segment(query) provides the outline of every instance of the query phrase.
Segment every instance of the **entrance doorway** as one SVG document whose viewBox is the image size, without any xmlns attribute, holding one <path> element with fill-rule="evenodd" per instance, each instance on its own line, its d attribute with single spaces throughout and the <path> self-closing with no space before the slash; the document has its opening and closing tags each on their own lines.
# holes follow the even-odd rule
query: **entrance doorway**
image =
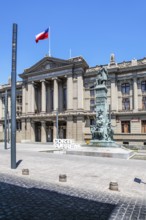
<svg viewBox="0 0 146 220">
<path fill-rule="evenodd" d="M 47 138 L 47 142 L 53 142 L 53 122 L 46 122 L 46 130 Z"/>
<path fill-rule="evenodd" d="M 59 139 L 66 139 L 66 121 L 59 121 L 59 128 L 58 135 L 59 133 L 58 137 L 59 135 Z"/>
<path fill-rule="evenodd" d="M 36 122 L 35 125 L 35 141 L 37 142 L 41 142 L 41 123 L 40 122 Z"/>
</svg>

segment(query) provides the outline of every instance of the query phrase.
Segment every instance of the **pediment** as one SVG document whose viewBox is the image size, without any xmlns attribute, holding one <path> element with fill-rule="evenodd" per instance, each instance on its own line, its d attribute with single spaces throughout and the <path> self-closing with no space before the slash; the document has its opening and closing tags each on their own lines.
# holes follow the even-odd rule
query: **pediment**
<svg viewBox="0 0 146 220">
<path fill-rule="evenodd" d="M 27 79 L 29 77 L 33 76 L 37 76 L 45 74 L 52 74 L 52 72 L 67 71 L 70 69 L 74 68 L 82 68 L 84 71 L 84 69 L 89 67 L 85 60 L 81 57 L 82 56 L 72 58 L 67 60 L 55 58 L 53 57 L 46 56 L 38 62 L 36 63 L 32 66 L 26 69 L 25 69 L 23 73 L 19 74 L 19 77 L 23 79 Z"/>
<path fill-rule="evenodd" d="M 46 57 L 44 58 L 31 67 L 26 69 L 25 69 L 24 73 L 34 73 L 45 72 L 52 69 L 61 67 L 69 65 L 71 63 L 67 60 L 64 60 L 50 57 Z"/>
</svg>

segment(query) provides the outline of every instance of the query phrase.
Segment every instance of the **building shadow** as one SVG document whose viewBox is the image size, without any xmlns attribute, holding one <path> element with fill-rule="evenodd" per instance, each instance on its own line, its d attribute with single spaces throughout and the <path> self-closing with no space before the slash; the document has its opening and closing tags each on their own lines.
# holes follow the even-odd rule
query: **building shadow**
<svg viewBox="0 0 146 220">
<path fill-rule="evenodd" d="M 19 166 L 22 161 L 23 160 L 18 160 L 16 163 L 16 168 Z"/>
<path fill-rule="evenodd" d="M 91 200 L 63 194 L 57 192 L 44 189 L 34 188 L 27 188 L 2 182 L 0 182 L 0 219 L 6 220 L 10 220 L 14 219 L 15 220 L 19 219 L 24 220 L 66 220 L 108 220 L 113 212 L 117 205 L 95 201 Z"/>
</svg>

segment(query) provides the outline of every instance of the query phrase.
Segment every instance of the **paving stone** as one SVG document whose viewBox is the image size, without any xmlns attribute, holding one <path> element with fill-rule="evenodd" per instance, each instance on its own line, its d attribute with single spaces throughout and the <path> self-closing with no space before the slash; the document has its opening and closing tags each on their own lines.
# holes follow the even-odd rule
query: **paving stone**
<svg viewBox="0 0 146 220">
<path fill-rule="evenodd" d="M 5 220 L 22 220 L 26 219 L 35 220 L 99 220 L 103 219 L 107 220 L 141 220 L 146 220 L 146 185 L 136 185 L 133 182 L 134 177 L 141 176 L 141 178 L 146 179 L 145 170 L 145 163 L 136 161 L 133 162 L 120 160 L 111 160 L 103 158 L 99 158 L 61 155 L 52 155 L 38 152 L 34 150 L 34 146 L 31 146 L 30 149 L 20 149 L 18 155 L 23 161 L 16 170 L 11 170 L 8 165 L 10 153 L 0 149 L 0 219 Z M 121 191 L 117 192 L 111 192 L 108 188 L 108 184 L 113 178 L 113 172 L 116 168 L 116 177 L 120 184 Z M 59 183 L 58 179 L 59 173 L 66 173 L 68 177 L 68 181 L 65 183 Z M 22 176 L 22 168 L 30 168 L 30 176 Z M 98 179 L 94 177 L 98 175 Z M 124 180 L 124 174 L 126 175 Z"/>
</svg>

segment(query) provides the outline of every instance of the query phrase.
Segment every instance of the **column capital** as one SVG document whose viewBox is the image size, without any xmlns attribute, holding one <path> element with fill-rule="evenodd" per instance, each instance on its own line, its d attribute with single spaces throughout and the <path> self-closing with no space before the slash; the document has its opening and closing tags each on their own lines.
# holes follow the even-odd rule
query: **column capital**
<svg viewBox="0 0 146 220">
<path fill-rule="evenodd" d="M 46 112 L 46 85 L 45 80 L 42 80 L 41 83 L 42 84 L 41 87 L 41 111 L 42 113 Z"/>
<path fill-rule="evenodd" d="M 46 81 L 47 80 L 43 79 L 39 81 L 42 83 L 43 81 L 45 84 Z"/>
<path fill-rule="evenodd" d="M 41 123 L 42 125 L 46 125 L 46 121 L 41 121 Z"/>
<path fill-rule="evenodd" d="M 137 76 L 135 76 L 132 78 L 133 82 L 137 82 Z"/>
<path fill-rule="evenodd" d="M 30 121 L 31 125 L 33 126 L 35 123 L 35 121 L 31 120 Z"/>
<path fill-rule="evenodd" d="M 58 77 L 57 77 L 50 78 L 54 81 L 55 80 L 58 80 Z"/>
<path fill-rule="evenodd" d="M 54 100 L 54 110 L 53 108 L 54 112 L 57 108 L 58 110 L 58 82 L 56 77 L 54 80 L 54 98 L 53 96 Z"/>
</svg>

